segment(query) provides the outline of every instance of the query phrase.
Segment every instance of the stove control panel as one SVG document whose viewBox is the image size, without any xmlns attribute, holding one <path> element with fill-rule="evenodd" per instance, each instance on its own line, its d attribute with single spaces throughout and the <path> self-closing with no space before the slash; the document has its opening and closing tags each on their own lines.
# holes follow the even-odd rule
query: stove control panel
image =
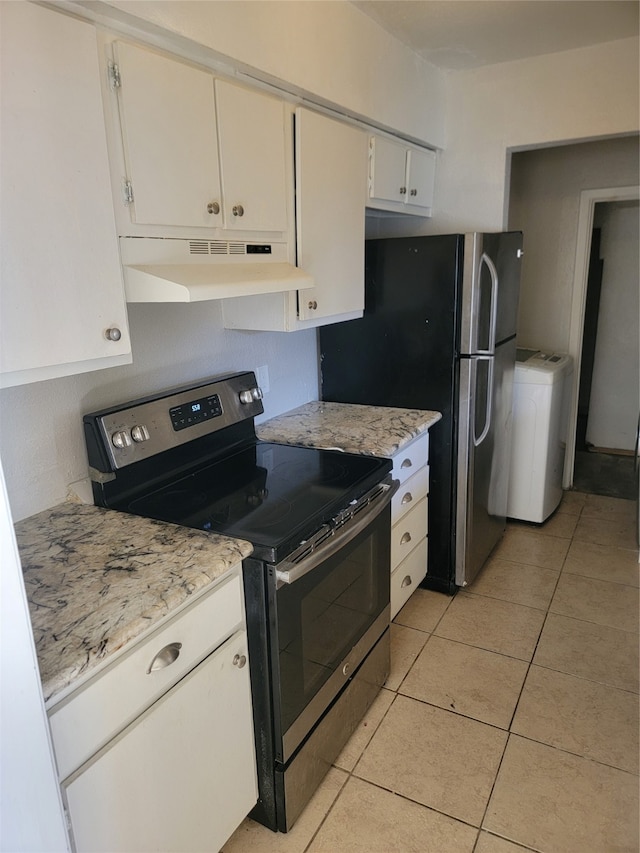
<svg viewBox="0 0 640 853">
<path fill-rule="evenodd" d="M 88 415 L 84 419 L 90 468 L 99 474 L 108 473 L 252 418 L 263 413 L 262 394 L 253 372 L 248 371 L 212 379 L 208 382 L 173 390 Z"/>
<path fill-rule="evenodd" d="M 202 422 L 208 419 L 213 418 L 220 417 L 223 412 L 219 394 L 215 394 L 210 396 L 190 401 L 179 406 L 172 407 L 169 412 L 174 431 L 178 431 Z"/>
</svg>

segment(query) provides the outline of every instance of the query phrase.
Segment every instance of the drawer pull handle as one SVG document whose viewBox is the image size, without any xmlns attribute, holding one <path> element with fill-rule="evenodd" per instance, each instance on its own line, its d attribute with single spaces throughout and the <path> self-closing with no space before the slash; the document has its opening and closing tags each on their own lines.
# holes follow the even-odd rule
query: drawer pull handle
<svg viewBox="0 0 640 853">
<path fill-rule="evenodd" d="M 412 467 L 412 463 L 411 459 L 407 458 L 406 457 L 401 464 L 401 468 L 408 468 Z"/>
<path fill-rule="evenodd" d="M 406 575 L 401 584 L 401 587 L 404 588 L 412 585 L 412 579 L 410 575 Z"/>
<path fill-rule="evenodd" d="M 413 501 L 412 495 L 410 492 L 406 492 L 401 501 L 401 505 L 405 505 Z"/>
<path fill-rule="evenodd" d="M 175 642 L 167 645 L 156 654 L 152 660 L 147 670 L 147 674 L 164 668 L 172 664 L 179 656 L 182 645 L 181 643 Z"/>
<path fill-rule="evenodd" d="M 406 544 L 410 542 L 412 537 L 411 538 L 411 534 L 407 531 L 408 532 L 405 532 L 401 538 L 400 543 L 402 544 Z"/>
<path fill-rule="evenodd" d="M 247 661 L 247 659 L 245 655 L 236 654 L 233 659 L 232 664 L 240 669 L 244 667 Z"/>
</svg>

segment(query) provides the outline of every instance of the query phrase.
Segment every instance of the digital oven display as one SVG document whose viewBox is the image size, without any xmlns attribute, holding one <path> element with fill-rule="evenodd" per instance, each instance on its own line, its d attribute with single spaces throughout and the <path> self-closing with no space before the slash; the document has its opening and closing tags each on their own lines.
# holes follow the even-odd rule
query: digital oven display
<svg viewBox="0 0 640 853">
<path fill-rule="evenodd" d="M 205 421 L 222 415 L 222 408 L 218 394 L 192 401 L 179 406 L 173 407 L 169 410 L 171 421 L 174 431 L 178 431 Z"/>
</svg>

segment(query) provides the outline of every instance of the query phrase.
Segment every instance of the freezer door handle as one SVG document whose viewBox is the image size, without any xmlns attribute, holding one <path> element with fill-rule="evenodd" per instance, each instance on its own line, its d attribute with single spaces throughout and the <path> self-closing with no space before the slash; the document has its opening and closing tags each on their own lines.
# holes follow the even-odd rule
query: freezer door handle
<svg viewBox="0 0 640 853">
<path fill-rule="evenodd" d="M 485 252 L 481 256 L 478 268 L 478 283 L 481 279 L 481 268 L 484 263 L 490 272 L 491 284 L 490 318 L 489 339 L 489 346 L 487 350 L 477 350 L 478 354 L 485 355 L 493 355 L 495 351 L 497 323 L 498 299 L 498 276 L 496 268 L 490 257 Z"/>
<path fill-rule="evenodd" d="M 485 415 L 483 428 L 479 436 L 476 433 L 476 420 L 474 416 L 473 433 L 473 442 L 475 447 L 479 446 L 485 439 L 491 427 L 492 413 L 492 404 L 494 377 L 494 356 L 478 356 L 472 360 L 472 372 L 473 370 L 472 384 L 474 399 L 477 402 L 477 390 L 478 362 L 483 361 L 488 361 L 488 377 L 485 402 Z"/>
<path fill-rule="evenodd" d="M 640 460 L 640 413 L 638 419 L 636 437 L 635 443 L 634 466 L 634 472 L 637 473 Z"/>
</svg>

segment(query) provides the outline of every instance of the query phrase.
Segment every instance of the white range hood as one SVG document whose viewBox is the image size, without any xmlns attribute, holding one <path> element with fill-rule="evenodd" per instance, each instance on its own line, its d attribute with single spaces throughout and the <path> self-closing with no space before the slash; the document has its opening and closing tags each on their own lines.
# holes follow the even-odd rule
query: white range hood
<svg viewBox="0 0 640 853">
<path fill-rule="evenodd" d="M 315 283 L 313 277 L 287 261 L 288 249 L 286 242 L 243 241 L 164 238 L 120 237 L 120 245 L 127 302 L 192 302 L 311 288 Z"/>
</svg>

